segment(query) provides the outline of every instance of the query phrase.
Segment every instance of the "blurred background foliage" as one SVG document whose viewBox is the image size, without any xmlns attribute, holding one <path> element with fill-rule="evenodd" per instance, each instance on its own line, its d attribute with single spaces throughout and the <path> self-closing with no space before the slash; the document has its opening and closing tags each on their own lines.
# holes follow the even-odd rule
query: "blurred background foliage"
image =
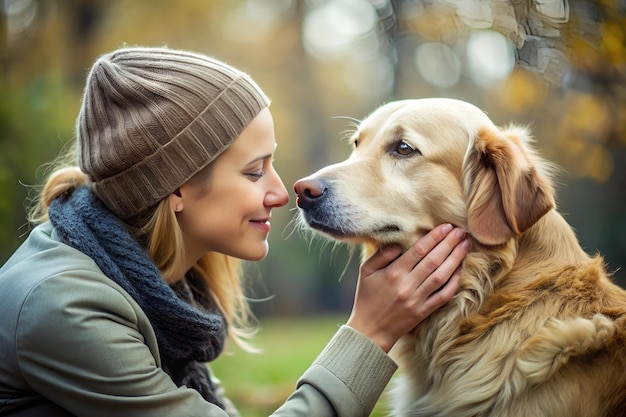
<svg viewBox="0 0 626 417">
<path fill-rule="evenodd" d="M 215 56 L 249 72 L 271 97 L 279 145 L 275 163 L 288 189 L 299 178 L 349 155 L 350 149 L 343 137 L 351 122 L 342 117 L 361 119 L 383 102 L 403 98 L 446 96 L 471 101 L 486 110 L 497 124 L 516 122 L 532 125 L 541 154 L 560 165 L 558 204 L 588 252 L 601 251 L 622 286 L 626 281 L 622 267 L 626 260 L 626 60 L 626 0 L 461 0 L 176 0 L 3 0 L 0 4 L 0 91 L 0 262 L 4 262 L 28 232 L 24 204 L 33 185 L 40 183 L 46 170 L 41 166 L 54 158 L 71 138 L 87 69 L 98 55 L 124 45 L 149 45 L 188 49 Z M 302 316 L 314 313 L 348 312 L 351 305 L 358 254 L 351 257 L 348 249 L 299 231 L 292 220 L 296 215 L 294 197 L 287 208 L 274 212 L 270 254 L 265 261 L 249 266 L 250 274 L 260 279 L 252 286 L 257 298 L 271 298 L 253 306 L 259 316 Z"/>
</svg>

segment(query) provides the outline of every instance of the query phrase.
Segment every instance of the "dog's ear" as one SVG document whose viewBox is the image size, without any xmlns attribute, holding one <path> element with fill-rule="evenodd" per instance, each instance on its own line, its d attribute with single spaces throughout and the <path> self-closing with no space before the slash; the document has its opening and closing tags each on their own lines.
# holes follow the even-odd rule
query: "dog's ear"
<svg viewBox="0 0 626 417">
<path fill-rule="evenodd" d="M 480 242 L 487 245 L 496 245 L 504 243 L 512 237 L 520 235 L 554 207 L 554 194 L 550 181 L 541 174 L 538 164 L 542 163 L 528 145 L 530 138 L 528 132 L 522 128 L 513 128 L 501 131 L 494 127 L 484 127 L 479 130 L 475 139 L 468 149 L 463 166 L 463 185 L 468 211 L 468 231 Z"/>
</svg>

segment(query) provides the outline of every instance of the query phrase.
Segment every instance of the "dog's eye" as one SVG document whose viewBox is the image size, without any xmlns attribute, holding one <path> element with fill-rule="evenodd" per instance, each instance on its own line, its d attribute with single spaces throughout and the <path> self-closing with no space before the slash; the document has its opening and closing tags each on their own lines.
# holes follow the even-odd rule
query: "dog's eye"
<svg viewBox="0 0 626 417">
<path fill-rule="evenodd" d="M 398 141 L 392 151 L 392 152 L 400 156 L 408 156 L 413 154 L 417 152 L 419 153 L 419 151 L 414 148 L 406 142 L 404 141 Z"/>
</svg>

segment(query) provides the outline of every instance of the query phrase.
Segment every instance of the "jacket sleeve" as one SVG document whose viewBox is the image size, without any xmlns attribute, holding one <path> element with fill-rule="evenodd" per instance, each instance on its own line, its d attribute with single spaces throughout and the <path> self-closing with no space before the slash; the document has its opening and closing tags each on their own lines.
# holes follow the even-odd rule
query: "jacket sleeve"
<svg viewBox="0 0 626 417">
<path fill-rule="evenodd" d="M 227 416 L 220 408 L 208 403 L 194 390 L 176 386 L 170 378 L 157 364 L 158 353 L 150 349 L 155 346 L 154 333 L 142 312 L 126 293 L 106 280 L 99 271 L 86 269 L 68 272 L 48 278 L 32 289 L 22 306 L 16 333 L 16 350 L 20 371 L 30 387 L 44 397 L 78 417 L 114 416 L 119 417 L 185 417 L 189 416 L 222 417 Z"/>
<path fill-rule="evenodd" d="M 312 365 L 305 372 L 298 382 L 296 390 L 282 407 L 277 410 L 274 415 L 282 417 L 293 416 L 323 417 L 332 416 L 348 417 L 367 416 L 371 413 L 377 401 L 397 368 L 397 366 L 386 353 L 368 339 L 344 324 L 338 331 Z"/>
</svg>

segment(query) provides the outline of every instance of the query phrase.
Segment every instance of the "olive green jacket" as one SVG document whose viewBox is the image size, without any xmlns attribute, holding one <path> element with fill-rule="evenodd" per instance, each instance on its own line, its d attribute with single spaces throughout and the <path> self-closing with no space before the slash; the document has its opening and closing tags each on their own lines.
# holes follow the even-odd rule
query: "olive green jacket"
<svg viewBox="0 0 626 417">
<path fill-rule="evenodd" d="M 91 258 L 59 241 L 50 223 L 44 223 L 33 230 L 28 238 L 0 270 L 0 416 L 24 417 L 81 416 L 146 417 L 227 416 L 223 410 L 205 401 L 195 390 L 176 386 L 161 367 L 157 342 L 153 329 L 145 314 L 127 292 L 103 274 Z M 369 414 L 397 367 L 385 353 L 366 338 L 347 326 L 342 326 L 315 361 L 300 378 L 293 394 L 274 416 L 365 416 Z"/>
</svg>

